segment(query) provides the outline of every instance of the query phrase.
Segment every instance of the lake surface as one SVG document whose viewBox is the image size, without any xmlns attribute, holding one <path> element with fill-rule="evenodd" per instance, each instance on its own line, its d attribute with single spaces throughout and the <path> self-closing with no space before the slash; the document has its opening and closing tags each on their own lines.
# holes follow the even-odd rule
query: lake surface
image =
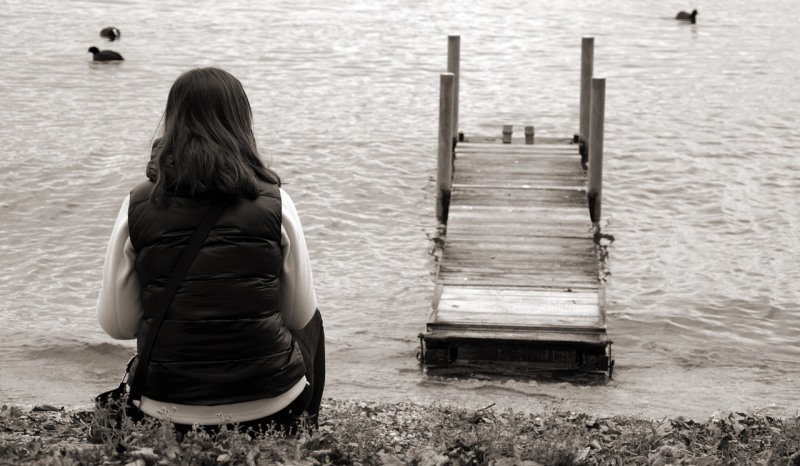
<svg viewBox="0 0 800 466">
<path fill-rule="evenodd" d="M 0 1 L 0 138 L 4 149 L 0 155 L 0 403 L 86 405 L 96 393 L 114 387 L 134 344 L 109 339 L 96 324 L 95 307 L 105 246 L 122 199 L 141 180 L 170 86 L 179 73 L 196 66 L 221 66 L 241 78 L 251 100 L 259 143 L 298 206 L 308 242 L 328 338 L 328 397 L 386 401 L 406 400 L 536 410 L 549 406 L 599 414 L 683 415 L 704 418 L 718 411 L 745 410 L 789 416 L 800 410 L 800 175 L 798 112 L 800 101 L 800 48 L 796 28 L 800 4 L 793 0 L 703 1 L 696 26 L 674 21 L 675 7 L 643 0 L 525 2 L 517 7 L 502 1 L 247 1 Z M 616 363 L 613 380 L 599 385 L 560 380 L 449 379 L 426 376 L 415 359 L 434 288 L 430 237 L 435 234 L 434 192 L 439 73 L 445 70 L 448 34 L 461 34 L 462 63 L 460 128 L 468 134 L 499 135 L 502 124 L 536 124 L 537 135 L 569 137 L 577 131 L 581 37 L 595 37 L 595 77 L 606 77 L 604 231 L 617 237 L 609 249 L 608 327 Z M 91 45 L 117 50 L 127 60 L 114 64 L 91 63 Z M 109 44 L 97 34 L 110 24 L 122 30 L 122 40 Z"/>
</svg>

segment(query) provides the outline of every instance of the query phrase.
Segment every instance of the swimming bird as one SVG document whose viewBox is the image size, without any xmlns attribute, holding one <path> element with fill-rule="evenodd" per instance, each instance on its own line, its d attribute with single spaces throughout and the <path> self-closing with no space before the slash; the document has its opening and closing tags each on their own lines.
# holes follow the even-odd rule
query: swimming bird
<svg viewBox="0 0 800 466">
<path fill-rule="evenodd" d="M 96 47 L 92 46 L 87 50 L 93 54 L 93 61 L 104 61 L 125 60 L 119 53 L 109 50 L 100 50 Z"/>
<path fill-rule="evenodd" d="M 109 39 L 111 42 L 121 37 L 121 32 L 115 27 L 105 27 L 100 32 L 100 36 Z"/>
<path fill-rule="evenodd" d="M 681 11 L 677 14 L 676 19 L 678 20 L 689 21 L 693 24 L 697 23 L 696 22 L 696 17 L 698 13 L 699 12 L 695 9 L 690 13 L 684 12 L 686 11 Z"/>
</svg>

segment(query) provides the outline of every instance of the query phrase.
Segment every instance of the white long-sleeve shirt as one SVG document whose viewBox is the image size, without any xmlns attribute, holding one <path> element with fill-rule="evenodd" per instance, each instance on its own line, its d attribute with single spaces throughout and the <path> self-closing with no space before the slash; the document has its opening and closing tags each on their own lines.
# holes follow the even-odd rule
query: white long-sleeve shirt
<svg viewBox="0 0 800 466">
<path fill-rule="evenodd" d="M 123 201 L 112 232 L 105 258 L 102 281 L 97 306 L 98 318 L 101 328 L 111 337 L 117 339 L 135 339 L 143 313 L 140 300 L 140 283 L 135 268 L 135 252 L 129 236 L 128 220 L 129 196 Z M 301 329 L 311 320 L 317 308 L 317 304 L 308 252 L 298 213 L 289 195 L 281 188 L 282 211 L 281 244 L 283 265 L 280 278 L 282 290 L 281 314 L 285 325 L 291 329 Z M 145 414 L 183 424 L 220 424 L 222 419 L 226 422 L 241 422 L 268 416 L 288 406 L 302 391 L 307 381 L 303 378 L 287 392 L 274 398 L 225 405 L 209 406 L 179 405 L 172 403 L 164 403 L 142 397 L 140 408 Z"/>
</svg>

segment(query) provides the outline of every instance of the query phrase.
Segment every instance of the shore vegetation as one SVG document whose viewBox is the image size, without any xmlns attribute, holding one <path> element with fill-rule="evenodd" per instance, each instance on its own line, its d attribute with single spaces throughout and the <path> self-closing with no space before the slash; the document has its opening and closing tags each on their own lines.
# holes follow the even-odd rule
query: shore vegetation
<svg viewBox="0 0 800 466">
<path fill-rule="evenodd" d="M 391 404 L 325 399 L 318 430 L 302 429 L 294 436 L 276 432 L 244 433 L 228 428 L 212 436 L 198 429 L 180 437 L 169 424 L 151 421 L 135 424 L 125 421 L 120 429 L 106 429 L 95 444 L 86 440 L 91 426 L 99 421 L 93 412 L 42 405 L 27 409 L 11 405 L 0 407 L 0 465 L 118 465 L 140 466 L 163 465 L 401 465 L 431 466 L 458 465 L 530 466 L 609 465 L 761 465 L 800 466 L 800 416 L 785 418 L 734 412 L 716 415 L 701 421 L 684 418 L 646 419 L 630 416 L 601 418 L 553 408 L 535 414 L 493 408 L 467 409 L 438 404 L 428 405 L 410 403 Z"/>
</svg>

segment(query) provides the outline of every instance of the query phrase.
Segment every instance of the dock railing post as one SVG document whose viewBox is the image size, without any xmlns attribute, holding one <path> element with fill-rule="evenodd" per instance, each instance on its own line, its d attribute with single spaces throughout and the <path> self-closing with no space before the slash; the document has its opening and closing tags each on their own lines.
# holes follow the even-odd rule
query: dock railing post
<svg viewBox="0 0 800 466">
<path fill-rule="evenodd" d="M 593 67 L 594 41 L 594 37 L 583 37 L 582 42 L 581 66 L 580 103 L 579 127 L 578 140 L 580 144 L 580 149 L 582 164 L 586 169 L 588 154 L 586 144 L 587 146 L 590 136 L 590 107 L 592 87 Z"/>
<path fill-rule="evenodd" d="M 587 195 L 591 220 L 597 232 L 599 229 L 599 224 L 601 216 L 602 190 L 602 177 L 604 122 L 605 79 L 593 78 L 591 88 L 591 117 L 589 135 L 590 139 L 588 143 L 589 153 L 589 171 Z"/>
<path fill-rule="evenodd" d="M 450 35 L 448 38 L 448 59 L 447 72 L 454 74 L 454 80 L 453 91 L 454 95 L 453 104 L 453 115 L 452 120 L 453 128 L 452 133 L 454 137 L 461 139 L 458 126 L 459 124 L 459 92 L 460 70 L 460 35 Z"/>
<path fill-rule="evenodd" d="M 455 76 L 451 73 L 441 73 L 440 79 L 439 118 L 438 145 L 437 180 L 436 213 L 439 223 L 446 225 L 452 185 L 453 161 L 453 120 L 454 90 Z"/>
</svg>

